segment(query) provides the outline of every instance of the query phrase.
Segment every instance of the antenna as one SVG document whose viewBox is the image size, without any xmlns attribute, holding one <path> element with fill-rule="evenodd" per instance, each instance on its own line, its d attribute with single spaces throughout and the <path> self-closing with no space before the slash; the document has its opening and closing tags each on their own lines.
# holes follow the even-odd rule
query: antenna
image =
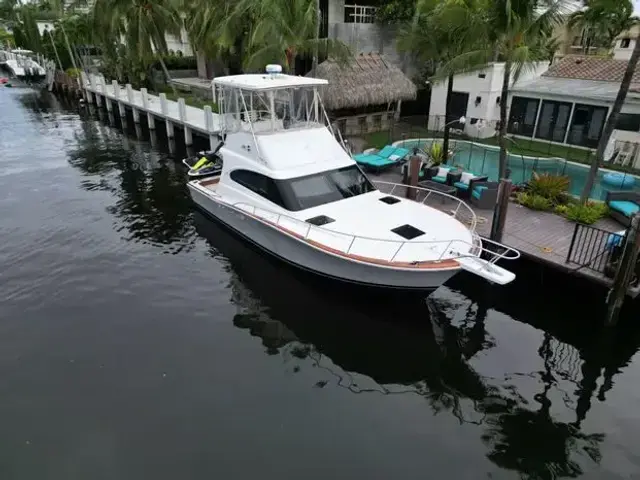
<svg viewBox="0 0 640 480">
<path fill-rule="evenodd" d="M 266 66 L 266 71 L 270 76 L 272 78 L 277 78 L 278 74 L 282 74 L 282 66 L 277 64 L 270 64 Z"/>
</svg>

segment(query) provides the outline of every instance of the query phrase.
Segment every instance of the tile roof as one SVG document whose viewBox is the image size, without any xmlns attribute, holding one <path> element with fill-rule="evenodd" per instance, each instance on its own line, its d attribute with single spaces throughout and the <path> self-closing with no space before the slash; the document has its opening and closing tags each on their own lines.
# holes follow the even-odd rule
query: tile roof
<svg viewBox="0 0 640 480">
<path fill-rule="evenodd" d="M 621 82 L 628 63 L 626 60 L 618 60 L 604 57 L 592 56 L 567 55 L 549 67 L 549 69 L 542 75 L 548 77 L 567 78 L 574 79 L 613 82 L 619 83 Z M 640 84 L 640 71 L 637 69 L 634 73 L 632 84 Z"/>
</svg>

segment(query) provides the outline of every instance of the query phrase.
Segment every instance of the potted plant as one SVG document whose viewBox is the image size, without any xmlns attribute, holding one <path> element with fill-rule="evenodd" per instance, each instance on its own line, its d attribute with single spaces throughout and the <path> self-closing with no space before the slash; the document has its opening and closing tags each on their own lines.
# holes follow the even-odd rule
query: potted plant
<svg viewBox="0 0 640 480">
<path fill-rule="evenodd" d="M 431 162 L 429 168 L 428 167 L 429 177 L 437 176 L 438 171 L 440 166 L 445 160 L 443 147 L 441 143 L 433 142 L 427 150 L 428 156 Z"/>
</svg>

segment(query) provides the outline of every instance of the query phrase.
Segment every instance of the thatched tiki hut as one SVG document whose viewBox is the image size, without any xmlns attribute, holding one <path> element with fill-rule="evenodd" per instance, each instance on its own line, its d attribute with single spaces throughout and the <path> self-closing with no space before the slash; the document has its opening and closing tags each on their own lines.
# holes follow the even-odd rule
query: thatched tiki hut
<svg viewBox="0 0 640 480">
<path fill-rule="evenodd" d="M 360 54 L 346 63 L 339 63 L 335 60 L 329 59 L 321 63 L 317 68 L 317 77 L 329 80 L 329 85 L 323 88 L 321 95 L 324 105 L 345 135 L 354 135 L 388 129 L 393 118 L 399 114 L 401 102 L 405 100 L 416 100 L 417 89 L 413 82 L 398 68 L 381 55 L 375 54 Z"/>
</svg>

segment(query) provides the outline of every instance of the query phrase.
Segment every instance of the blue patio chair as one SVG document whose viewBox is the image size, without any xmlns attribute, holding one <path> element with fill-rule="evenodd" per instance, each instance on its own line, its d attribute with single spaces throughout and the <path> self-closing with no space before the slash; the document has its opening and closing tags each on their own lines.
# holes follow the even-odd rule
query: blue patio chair
<svg viewBox="0 0 640 480">
<path fill-rule="evenodd" d="M 388 145 L 376 153 L 363 153 L 354 155 L 355 161 L 367 169 L 378 171 L 391 167 L 400 163 L 406 159 L 410 152 L 408 149 Z"/>
</svg>

